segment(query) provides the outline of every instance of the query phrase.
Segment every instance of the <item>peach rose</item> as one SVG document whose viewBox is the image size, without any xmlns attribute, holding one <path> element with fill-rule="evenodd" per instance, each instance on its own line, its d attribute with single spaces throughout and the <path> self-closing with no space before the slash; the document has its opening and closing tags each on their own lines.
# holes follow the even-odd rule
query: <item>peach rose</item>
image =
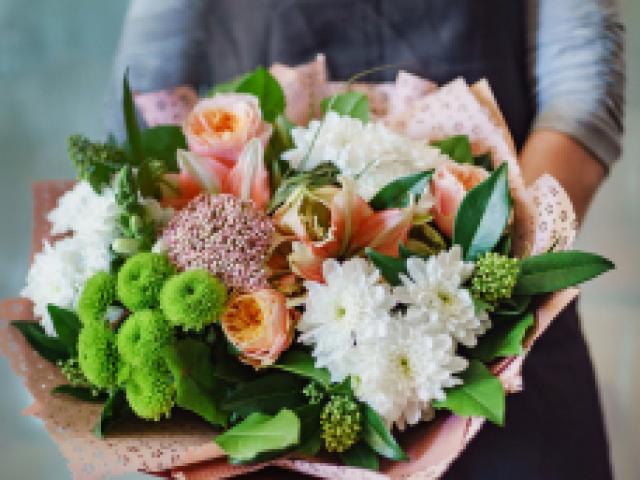
<svg viewBox="0 0 640 480">
<path fill-rule="evenodd" d="M 238 93 L 218 94 L 212 97 L 203 99 L 198 102 L 185 120 L 183 128 L 190 150 L 198 154 L 221 161 L 229 166 L 233 166 L 244 147 L 252 138 L 259 138 L 265 147 L 268 141 L 272 131 L 271 125 L 263 121 L 258 99 L 253 95 Z"/>
<path fill-rule="evenodd" d="M 450 162 L 437 167 L 431 181 L 431 192 L 435 199 L 435 203 L 431 210 L 435 223 L 448 238 L 452 237 L 455 218 L 459 207 L 466 193 L 488 177 L 488 172 L 483 168 L 468 164 L 461 164 Z"/>
<path fill-rule="evenodd" d="M 287 309 L 285 295 L 273 289 L 263 289 L 251 293 L 239 295 L 231 299 L 221 319 L 221 326 L 227 338 L 240 352 L 240 360 L 257 368 L 272 365 L 283 351 L 289 347 L 293 338 L 294 328 L 294 318 L 291 312 Z"/>
</svg>

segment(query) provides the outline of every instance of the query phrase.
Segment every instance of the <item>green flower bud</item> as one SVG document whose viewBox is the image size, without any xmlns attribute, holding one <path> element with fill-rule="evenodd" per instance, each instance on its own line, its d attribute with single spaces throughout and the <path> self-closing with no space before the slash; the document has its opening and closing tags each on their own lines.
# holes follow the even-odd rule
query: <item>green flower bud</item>
<svg viewBox="0 0 640 480">
<path fill-rule="evenodd" d="M 315 382 L 311 382 L 306 386 L 305 386 L 303 390 L 303 394 L 308 398 L 308 403 L 312 405 L 319 404 L 324 398 L 325 394 L 322 388 Z"/>
<path fill-rule="evenodd" d="M 160 295 L 160 306 L 171 325 L 180 326 L 187 330 L 201 331 L 206 325 L 216 322 L 220 316 L 227 298 L 226 288 L 223 283 L 207 271 L 200 269 L 183 272 L 172 277 L 165 284 Z"/>
<path fill-rule="evenodd" d="M 116 280 L 114 276 L 106 272 L 98 272 L 87 280 L 84 286 L 78 302 L 77 312 L 79 317 L 83 324 L 98 321 L 104 321 L 107 308 L 113 304 L 116 299 Z"/>
<path fill-rule="evenodd" d="M 331 396 L 329 401 L 322 410 L 320 420 L 322 431 L 321 435 L 328 452 L 344 452 L 357 442 L 362 428 L 362 416 L 359 405 L 351 398 L 343 395 Z"/>
<path fill-rule="evenodd" d="M 169 417 L 172 409 L 175 403 L 175 389 L 172 378 L 168 369 L 164 362 L 158 362 L 151 368 L 130 369 L 130 375 L 126 383 L 126 397 L 129 404 L 133 411 L 140 417 L 144 419 L 158 421 L 164 416 Z"/>
<path fill-rule="evenodd" d="M 140 240 L 132 238 L 116 238 L 112 243 L 111 247 L 113 251 L 117 254 L 125 256 L 130 256 L 135 254 L 140 251 L 142 244 Z"/>
<path fill-rule="evenodd" d="M 510 258 L 497 253 L 488 252 L 479 259 L 476 264 L 471 282 L 471 291 L 473 296 L 493 307 L 501 300 L 510 298 L 514 287 L 517 281 L 520 268 L 519 260 L 515 258 Z"/>
<path fill-rule="evenodd" d="M 117 293 L 119 298 L 128 309 L 134 311 L 158 307 L 160 291 L 166 280 L 175 272 L 175 268 L 164 255 L 147 252 L 136 254 L 127 260 L 118 273 L 117 284 Z"/>
<path fill-rule="evenodd" d="M 62 360 L 58 361 L 57 364 L 60 368 L 61 372 L 70 385 L 75 387 L 84 386 L 89 386 L 90 383 L 83 373 L 80 367 L 79 362 L 77 358 L 68 358 L 70 359 Z"/>
<path fill-rule="evenodd" d="M 105 322 L 91 322 L 85 324 L 81 330 L 78 339 L 78 355 L 79 365 L 84 375 L 91 384 L 101 388 L 108 388 L 114 384 L 117 370 L 118 359 L 115 342 L 115 336 L 109 325 Z"/>
<path fill-rule="evenodd" d="M 118 352 L 123 360 L 128 364 L 134 367 L 148 367 L 162 355 L 163 348 L 172 343 L 174 337 L 172 329 L 160 311 L 154 310 L 140 310 L 129 316 L 119 330 L 116 339 Z"/>
</svg>

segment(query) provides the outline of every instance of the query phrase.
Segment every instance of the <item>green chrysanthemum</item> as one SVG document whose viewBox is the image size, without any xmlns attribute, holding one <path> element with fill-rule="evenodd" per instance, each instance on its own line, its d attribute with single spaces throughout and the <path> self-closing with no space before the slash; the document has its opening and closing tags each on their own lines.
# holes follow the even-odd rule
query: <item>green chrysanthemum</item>
<svg viewBox="0 0 640 480">
<path fill-rule="evenodd" d="M 362 426 L 362 418 L 360 408 L 354 400 L 344 395 L 332 396 L 322 411 L 320 420 L 322 431 L 322 436 L 327 451 L 332 452 L 344 452 L 357 442 Z"/>
<path fill-rule="evenodd" d="M 114 276 L 106 272 L 98 272 L 88 279 L 84 286 L 78 302 L 77 314 L 84 325 L 94 321 L 103 321 L 108 307 L 113 304 L 116 298 L 116 280 Z"/>
<path fill-rule="evenodd" d="M 167 281 L 162 290 L 160 297 L 160 304 L 163 312 L 171 324 L 182 327 L 187 330 L 202 330 L 205 326 L 218 320 L 220 316 L 227 297 L 226 289 L 223 283 L 207 271 L 199 269 L 183 272 L 174 276 Z"/>
<path fill-rule="evenodd" d="M 145 419 L 159 421 L 163 415 L 169 418 L 171 410 L 175 403 L 175 388 L 169 371 L 164 362 L 159 362 L 150 368 L 131 369 L 129 377 L 126 384 L 126 398 L 133 411 L 140 417 Z"/>
<path fill-rule="evenodd" d="M 118 359 L 115 342 L 115 335 L 108 324 L 105 322 L 93 322 L 85 324 L 80 332 L 78 339 L 78 356 L 79 364 L 83 374 L 91 384 L 101 388 L 108 388 L 114 384 L 117 370 Z"/>
<path fill-rule="evenodd" d="M 173 339 L 173 333 L 172 329 L 160 311 L 156 310 L 141 310 L 129 316 L 118 332 L 117 337 L 117 346 L 119 354 L 125 362 L 133 367 L 148 367 L 160 357 L 163 348 L 171 343 Z"/>
<path fill-rule="evenodd" d="M 518 259 L 506 257 L 497 253 L 489 252 L 484 255 L 477 261 L 471 282 L 472 284 L 471 290 L 474 297 L 479 299 L 491 306 L 495 306 L 500 300 L 510 298 L 514 287 L 516 283 L 520 267 Z"/>
<path fill-rule="evenodd" d="M 158 307 L 160 290 L 168 277 L 175 273 L 175 268 L 164 255 L 146 252 L 135 255 L 128 259 L 119 271 L 117 281 L 117 293 L 124 306 L 133 311 Z"/>
</svg>

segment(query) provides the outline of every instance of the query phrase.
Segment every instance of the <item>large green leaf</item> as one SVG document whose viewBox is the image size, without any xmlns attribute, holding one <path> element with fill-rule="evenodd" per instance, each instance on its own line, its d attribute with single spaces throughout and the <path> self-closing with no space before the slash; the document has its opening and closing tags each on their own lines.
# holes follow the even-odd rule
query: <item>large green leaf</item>
<svg viewBox="0 0 640 480">
<path fill-rule="evenodd" d="M 285 373 L 275 372 L 267 374 L 249 382 L 240 385 L 228 394 L 222 403 L 222 407 L 226 410 L 241 415 L 248 415 L 256 411 L 272 414 L 283 408 L 294 408 L 305 403 L 305 399 L 302 393 L 304 382 L 301 378 Z"/>
<path fill-rule="evenodd" d="M 322 445 L 320 419 L 322 408 L 321 404 L 309 404 L 298 407 L 294 410 L 300 421 L 301 426 L 300 441 L 297 451 L 309 455 L 315 455 L 321 449 Z"/>
<path fill-rule="evenodd" d="M 532 295 L 553 292 L 587 281 L 615 267 L 610 260 L 592 253 L 577 251 L 565 251 L 561 252 L 550 252 L 526 258 L 521 261 L 521 268 L 517 283 L 513 293 L 524 295 Z"/>
<path fill-rule="evenodd" d="M 475 260 L 481 254 L 492 250 L 502 235 L 510 213 L 511 200 L 508 187 L 507 164 L 503 163 L 500 167 L 493 172 L 487 179 L 476 186 L 466 194 L 460 206 L 456 216 L 453 235 L 453 244 L 461 245 L 466 260 Z"/>
<path fill-rule="evenodd" d="M 169 172 L 178 172 L 176 152 L 179 149 L 187 149 L 187 143 L 181 128 L 174 125 L 161 125 L 148 128 L 141 132 L 141 142 L 144 154 L 150 158 L 161 160 Z"/>
<path fill-rule="evenodd" d="M 130 414 L 131 411 L 128 405 L 124 392 L 121 390 L 117 390 L 111 393 L 104 404 L 100 417 L 96 423 L 93 430 L 95 435 L 101 438 L 104 438 L 112 427 L 119 421 Z"/>
<path fill-rule="evenodd" d="M 285 98 L 283 90 L 277 80 L 263 67 L 258 67 L 250 74 L 242 78 L 236 86 L 236 92 L 246 93 L 254 95 L 258 98 L 264 119 L 269 122 L 273 122 L 277 116 L 283 114 L 285 107 Z"/>
<path fill-rule="evenodd" d="M 300 422 L 298 418 L 291 410 L 283 409 L 275 417 L 261 413 L 254 413 L 250 415 L 242 422 L 217 437 L 215 441 L 227 454 L 233 463 L 245 463 L 253 461 L 268 452 L 280 452 L 297 444 L 300 438 Z"/>
<path fill-rule="evenodd" d="M 314 380 L 326 386 L 330 383 L 330 372 L 325 368 L 319 368 L 315 366 L 314 360 L 309 352 L 298 350 L 289 350 L 281 356 L 273 367 Z"/>
<path fill-rule="evenodd" d="M 58 385 L 50 393 L 55 394 L 67 395 L 83 401 L 95 403 L 103 403 L 108 399 L 108 395 L 104 392 L 98 391 L 91 387 L 67 385 Z"/>
<path fill-rule="evenodd" d="M 367 247 L 365 252 L 370 261 L 374 264 L 386 281 L 393 286 L 401 285 L 400 274 L 407 274 L 406 265 L 406 259 L 402 258 L 392 257 L 378 252 L 371 248 Z"/>
<path fill-rule="evenodd" d="M 211 349 L 205 342 L 193 339 L 186 339 L 177 342 L 175 346 L 168 349 L 165 357 L 169 368 L 174 378 L 176 389 L 176 404 L 201 416 L 209 422 L 220 425 L 227 425 L 227 415 L 218 406 L 218 402 L 221 395 L 221 390 L 223 386 L 213 374 L 214 368 Z"/>
<path fill-rule="evenodd" d="M 69 351 L 66 345 L 58 338 L 47 335 L 44 330 L 38 322 L 17 320 L 11 323 L 25 338 L 35 351 L 47 360 L 53 363 L 70 358 Z"/>
<path fill-rule="evenodd" d="M 72 311 L 58 307 L 52 304 L 48 304 L 47 309 L 53 323 L 57 335 L 60 340 L 66 347 L 70 357 L 75 356 L 77 352 L 77 342 L 79 333 L 81 328 L 81 324 L 76 314 Z"/>
<path fill-rule="evenodd" d="M 369 105 L 368 98 L 365 94 L 358 92 L 347 92 L 323 99 L 321 103 L 321 108 L 323 115 L 328 110 L 334 111 L 344 116 L 347 116 L 361 120 L 363 123 L 367 123 L 369 119 Z"/>
<path fill-rule="evenodd" d="M 212 96 L 221 93 L 230 93 L 237 92 L 238 86 L 241 82 L 251 74 L 251 72 L 241 75 L 226 82 L 222 82 L 215 85 L 207 92 L 207 96 Z"/>
<path fill-rule="evenodd" d="M 527 332 L 534 323 L 535 319 L 533 313 L 529 312 L 516 321 L 512 322 L 503 321 L 497 324 L 487 333 L 480 338 L 477 346 L 470 350 L 470 355 L 475 358 L 484 362 L 488 362 L 496 358 L 522 354 L 523 352 L 523 342 Z"/>
<path fill-rule="evenodd" d="M 406 460 L 408 457 L 396 441 L 380 416 L 368 404 L 363 404 L 364 418 L 363 439 L 366 444 L 379 454 L 387 458 L 394 460 Z"/>
<path fill-rule="evenodd" d="M 341 458 L 346 465 L 355 467 L 364 468 L 372 470 L 379 470 L 379 462 L 378 457 L 375 451 L 365 443 L 359 442 L 346 451 L 340 454 Z"/>
<path fill-rule="evenodd" d="M 471 360 L 467 369 L 462 373 L 461 377 L 463 384 L 447 390 L 446 400 L 434 402 L 434 408 L 447 409 L 460 416 L 474 416 L 483 417 L 499 425 L 504 425 L 505 403 L 505 393 L 500 381 L 479 360 Z"/>
<path fill-rule="evenodd" d="M 138 168 L 137 176 L 138 181 L 138 185 L 143 196 L 151 198 L 154 194 L 155 190 L 152 173 L 145 157 L 140 130 L 137 120 L 133 96 L 128 79 L 128 72 L 126 72 L 123 78 L 123 110 L 127 144 L 130 150 L 133 162 Z"/>
<path fill-rule="evenodd" d="M 369 202 L 370 206 L 375 210 L 382 210 L 392 208 L 402 208 L 408 206 L 413 199 L 423 194 L 434 171 L 430 170 L 398 178 L 383 187 Z"/>
<path fill-rule="evenodd" d="M 441 150 L 441 152 L 447 155 L 458 163 L 465 164 L 470 164 L 474 163 L 474 158 L 472 154 L 471 147 L 468 137 L 465 135 L 456 135 L 443 140 L 434 142 L 431 144 Z"/>
</svg>

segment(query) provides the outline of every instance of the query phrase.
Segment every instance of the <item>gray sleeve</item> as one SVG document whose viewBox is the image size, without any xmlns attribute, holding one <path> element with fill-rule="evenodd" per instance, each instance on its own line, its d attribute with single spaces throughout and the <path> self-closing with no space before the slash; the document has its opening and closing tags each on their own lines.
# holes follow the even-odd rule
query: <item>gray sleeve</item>
<svg viewBox="0 0 640 480">
<path fill-rule="evenodd" d="M 137 91 L 151 91 L 173 87 L 184 84 L 196 87 L 208 82 L 209 77 L 204 28 L 205 0 L 132 0 L 127 13 L 106 94 L 106 130 L 121 140 L 124 135 L 121 104 L 122 98 L 122 81 L 124 72 L 128 67 L 131 89 Z"/>
<path fill-rule="evenodd" d="M 611 166 L 620 156 L 625 96 L 624 29 L 615 0 L 530 0 L 529 25 L 530 58 L 529 63 L 534 82 L 537 114 L 533 128 L 556 130 L 567 134 L 576 140 L 607 166 Z"/>
</svg>

